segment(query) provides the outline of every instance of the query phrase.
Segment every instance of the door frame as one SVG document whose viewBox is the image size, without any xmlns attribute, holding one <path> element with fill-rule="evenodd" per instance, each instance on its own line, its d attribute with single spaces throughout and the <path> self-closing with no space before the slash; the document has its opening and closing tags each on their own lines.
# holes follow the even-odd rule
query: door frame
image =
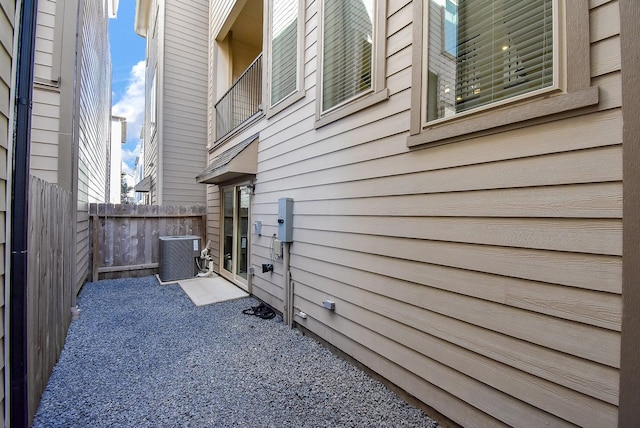
<svg viewBox="0 0 640 428">
<path fill-rule="evenodd" d="M 251 293 L 250 269 L 251 265 L 251 231 L 252 201 L 252 193 L 250 190 L 251 180 L 247 180 L 219 186 L 220 196 L 220 226 L 219 257 L 220 275 L 238 286 L 249 293 Z M 246 247 L 247 266 L 246 279 L 239 275 L 238 270 L 238 247 L 243 237 L 239 235 L 239 215 L 237 197 L 243 187 L 247 189 L 249 200 L 247 220 Z M 232 247 L 231 251 L 234 256 L 232 259 L 232 270 L 226 269 L 225 242 L 225 201 L 224 196 L 225 190 L 232 189 L 233 195 L 233 220 Z"/>
</svg>

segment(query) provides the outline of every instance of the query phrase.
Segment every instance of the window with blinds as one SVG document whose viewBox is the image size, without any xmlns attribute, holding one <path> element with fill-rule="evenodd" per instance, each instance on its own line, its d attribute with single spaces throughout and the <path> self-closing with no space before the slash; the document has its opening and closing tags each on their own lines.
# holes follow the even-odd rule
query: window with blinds
<svg viewBox="0 0 640 428">
<path fill-rule="evenodd" d="M 298 6 L 299 0 L 272 0 L 271 21 L 271 49 L 270 98 L 272 107 L 296 91 L 298 84 L 297 80 L 298 54 Z"/>
<path fill-rule="evenodd" d="M 326 111 L 363 93 L 372 90 L 373 58 L 373 19 L 375 0 L 325 0 L 323 14 L 322 110 Z"/>
<path fill-rule="evenodd" d="M 435 120 L 553 85 L 553 0 L 430 0 L 429 5 L 429 40 L 428 51 L 427 120 Z"/>
</svg>

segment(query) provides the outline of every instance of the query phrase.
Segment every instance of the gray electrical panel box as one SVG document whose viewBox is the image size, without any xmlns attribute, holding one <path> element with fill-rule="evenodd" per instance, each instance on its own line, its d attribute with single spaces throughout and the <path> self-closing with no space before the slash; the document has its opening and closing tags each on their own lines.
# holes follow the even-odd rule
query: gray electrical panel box
<svg viewBox="0 0 640 428">
<path fill-rule="evenodd" d="M 293 198 L 280 198 L 278 202 L 278 240 L 289 243 L 293 241 Z"/>
</svg>

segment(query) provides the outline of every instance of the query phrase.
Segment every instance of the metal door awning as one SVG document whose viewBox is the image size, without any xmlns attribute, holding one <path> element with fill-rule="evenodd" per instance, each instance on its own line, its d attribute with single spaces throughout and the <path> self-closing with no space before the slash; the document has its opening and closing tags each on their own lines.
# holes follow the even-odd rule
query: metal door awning
<svg viewBox="0 0 640 428">
<path fill-rule="evenodd" d="M 148 192 L 150 191 L 151 183 L 151 176 L 147 176 L 139 182 L 134 186 L 134 191 L 137 192 Z"/>
<path fill-rule="evenodd" d="M 236 145 L 222 152 L 212 160 L 202 173 L 195 178 L 199 183 L 212 184 L 219 184 L 237 178 L 248 175 L 255 175 L 257 172 L 257 164 L 258 144 L 259 134 L 255 134 Z"/>
</svg>

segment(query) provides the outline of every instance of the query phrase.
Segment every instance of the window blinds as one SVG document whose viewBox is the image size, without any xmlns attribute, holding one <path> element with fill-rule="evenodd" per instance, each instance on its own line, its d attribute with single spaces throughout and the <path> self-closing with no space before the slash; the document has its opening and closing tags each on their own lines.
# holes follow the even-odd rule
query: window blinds
<svg viewBox="0 0 640 428">
<path fill-rule="evenodd" d="M 438 114 L 429 117 L 443 117 L 448 112 L 460 112 L 552 85 L 553 81 L 553 17 L 552 0 L 458 0 L 457 5 L 457 46 L 451 59 L 437 58 L 433 51 L 441 52 L 441 47 L 430 43 L 429 70 L 438 75 L 438 88 L 429 88 L 429 97 L 439 97 Z M 430 28 L 430 38 L 437 39 L 437 28 Z"/>
<path fill-rule="evenodd" d="M 297 69 L 298 57 L 297 36 L 298 0 L 273 0 L 271 40 L 271 106 L 273 106 L 297 90 Z"/>
<path fill-rule="evenodd" d="M 373 14 L 374 0 L 326 0 L 324 4 L 323 25 L 322 110 L 327 110 L 359 94 L 372 88 L 372 74 Z"/>
</svg>

